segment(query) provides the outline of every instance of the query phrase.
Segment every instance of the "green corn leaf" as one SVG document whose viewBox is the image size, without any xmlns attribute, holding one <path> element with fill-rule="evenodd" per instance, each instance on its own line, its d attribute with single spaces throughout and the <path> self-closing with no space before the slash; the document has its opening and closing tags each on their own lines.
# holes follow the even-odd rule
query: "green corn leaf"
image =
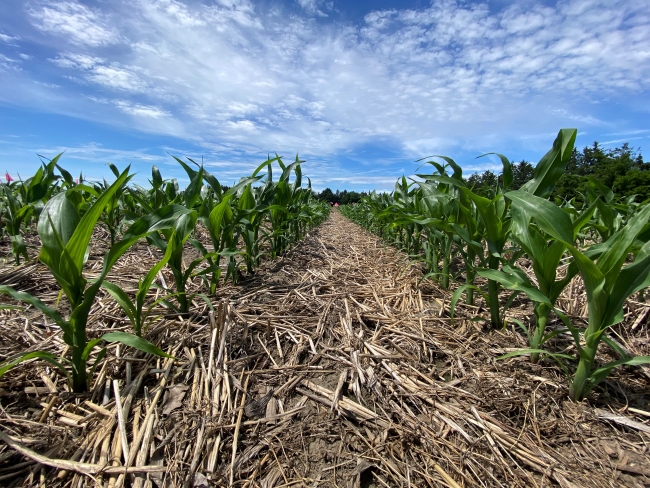
<svg viewBox="0 0 650 488">
<path fill-rule="evenodd" d="M 422 161 L 429 158 L 438 158 L 442 159 L 447 162 L 454 172 L 453 179 L 463 183 L 462 172 L 462 168 L 452 159 L 446 156 L 436 155 L 431 155 L 433 156 L 428 156 L 424 158 L 418 159 L 416 162 Z M 426 162 L 423 164 L 435 164 L 432 162 Z M 444 172 L 439 169 L 442 174 Z"/>
<path fill-rule="evenodd" d="M 202 186 L 203 182 L 204 171 L 202 166 L 199 170 L 195 175 L 186 189 L 184 193 L 185 203 L 188 208 L 193 208 L 199 199 Z"/>
<path fill-rule="evenodd" d="M 92 351 L 103 339 L 101 338 L 96 338 L 98 339 L 93 339 L 87 342 L 86 346 L 83 351 L 82 356 L 82 360 L 87 361 Z"/>
<path fill-rule="evenodd" d="M 116 301 L 118 304 L 127 315 L 132 325 L 137 329 L 136 311 L 128 295 L 118 286 L 114 284 L 107 281 L 102 282 L 102 287 L 105 288 Z"/>
<path fill-rule="evenodd" d="M 605 334 L 603 334 L 602 337 L 602 341 L 604 342 L 622 358 L 626 359 L 630 357 L 626 351 L 624 351 L 620 344 L 614 341 Z"/>
<path fill-rule="evenodd" d="M 204 171 L 204 178 L 205 180 L 215 193 L 218 199 L 219 197 L 219 200 L 222 196 L 223 190 L 221 185 L 217 179 L 212 175 L 206 171 L 205 173 Z"/>
<path fill-rule="evenodd" d="M 646 364 L 650 364 L 650 356 L 637 356 L 639 357 L 625 358 L 621 359 L 606 364 L 606 365 L 594 370 L 590 376 L 590 383 L 587 387 L 584 396 L 586 396 L 592 388 L 604 380 L 608 376 L 612 369 L 618 366 L 623 365 L 636 366 Z"/>
<path fill-rule="evenodd" d="M 127 169 L 120 176 L 100 197 L 84 215 L 75 230 L 69 241 L 66 245 L 65 250 L 70 260 L 62 260 L 62 266 L 68 266 L 73 265 L 74 269 L 61 270 L 70 274 L 75 273 L 80 275 L 85 260 L 87 248 L 96 224 L 101 214 L 111 198 L 128 179 L 129 166 Z"/>
<path fill-rule="evenodd" d="M 509 317 L 504 320 L 504 328 L 506 328 L 508 323 L 510 322 L 514 323 L 520 327 L 520 328 L 526 336 L 529 343 L 531 342 L 531 336 L 529 331 L 527 327 L 519 320 L 514 318 Z"/>
<path fill-rule="evenodd" d="M 193 247 L 201 253 L 201 255 L 205 256 L 205 255 L 209 254 L 209 252 L 205 246 L 199 241 L 196 239 L 190 238 L 188 241 L 192 246 Z"/>
<path fill-rule="evenodd" d="M 178 195 L 179 188 L 178 183 L 176 178 L 175 178 L 171 180 L 173 181 L 168 182 L 165 189 L 165 193 L 167 197 L 168 201 L 173 202 L 175 201 Z"/>
<path fill-rule="evenodd" d="M 57 311 L 49 307 L 37 298 L 27 293 L 15 290 L 14 288 L 4 285 L 0 285 L 0 292 L 8 295 L 17 300 L 30 304 L 51 319 L 61 328 L 65 335 L 70 335 L 72 332 L 69 325 Z"/>
<path fill-rule="evenodd" d="M 544 335 L 542 339 L 541 344 L 543 344 L 549 340 L 550 339 L 564 333 L 569 332 L 570 332 L 570 329 L 556 329 Z"/>
<path fill-rule="evenodd" d="M 499 157 L 502 163 L 503 167 L 503 171 L 502 175 L 503 179 L 503 185 L 504 189 L 508 189 L 511 185 L 514 179 L 513 175 L 512 166 L 508 158 L 503 155 L 498 153 L 490 152 L 477 157 L 477 159 L 488 155 L 495 155 Z"/>
<path fill-rule="evenodd" d="M 614 194 L 611 188 L 608 187 L 601 182 L 596 178 L 590 175 L 588 178 L 590 190 L 591 189 L 597 190 L 604 199 L 607 204 L 611 203 L 614 197 Z"/>
<path fill-rule="evenodd" d="M 20 235 L 10 235 L 9 237 L 10 239 L 14 256 L 24 256 L 25 260 L 29 260 L 29 256 L 28 254 L 26 245 L 22 236 Z"/>
<path fill-rule="evenodd" d="M 553 303 L 567 284 L 562 281 L 555 282 L 557 275 L 557 270 L 566 250 L 565 243 L 555 240 L 548 247 L 540 267 L 542 272 L 537 278 L 545 283 L 543 291 L 547 290 Z M 567 283 L 574 275 L 573 270 L 566 272 L 566 277 L 570 277 Z M 557 289 L 557 293 L 553 292 L 554 289 Z M 540 281 L 540 289 L 542 289 L 542 285 Z"/>
<path fill-rule="evenodd" d="M 593 203 L 576 218 L 573 222 L 573 242 L 577 239 L 578 235 L 582 229 L 591 219 L 596 209 L 596 203 Z"/>
<path fill-rule="evenodd" d="M 167 242 L 156 232 L 146 235 L 146 239 L 149 244 L 164 252 L 170 247 L 173 249 L 173 246 L 168 246 Z M 163 231 L 166 232 L 168 231 Z"/>
<path fill-rule="evenodd" d="M 249 183 L 244 189 L 239 199 L 238 204 L 238 208 L 241 210 L 249 210 L 255 208 L 255 199 L 252 192 L 251 186 Z"/>
<path fill-rule="evenodd" d="M 549 201 L 526 192 L 520 191 L 513 191 L 506 193 L 506 197 L 512 200 L 513 204 L 517 206 L 530 215 L 535 218 L 540 228 L 550 235 L 567 243 L 573 243 L 573 225 L 568 215 L 555 205 Z"/>
<path fill-rule="evenodd" d="M 595 202 L 597 206 L 600 221 L 603 223 L 606 232 L 611 232 L 614 228 L 614 222 L 617 214 L 610 206 L 603 202 L 600 198 L 596 198 Z"/>
<path fill-rule="evenodd" d="M 57 367 L 67 378 L 71 384 L 72 380 L 69 371 L 59 362 L 57 357 L 49 352 L 41 351 L 36 351 L 34 352 L 25 352 L 19 354 L 0 366 L 0 378 L 8 371 L 17 365 L 25 361 L 32 359 L 42 359 Z"/>
<path fill-rule="evenodd" d="M 37 226 L 37 230 L 42 243 L 41 255 L 40 258 L 50 268 L 59 269 L 59 261 L 64 248 L 70 240 L 80 221 L 80 217 L 76 208 L 67 197 L 66 192 L 61 192 L 50 199 L 44 207 L 41 213 Z"/>
<path fill-rule="evenodd" d="M 581 345 L 581 341 L 580 334 L 585 330 L 573 326 L 568 316 L 558 309 L 554 308 L 553 310 L 560 319 L 571 335 L 574 340 L 574 344 L 578 351 L 578 356 L 582 358 L 584 351 Z"/>
<path fill-rule="evenodd" d="M 16 199 L 11 188 L 7 185 L 3 185 L 2 188 L 4 194 L 7 200 L 9 212 L 11 219 L 13 219 L 20 206 L 19 202 Z"/>
<path fill-rule="evenodd" d="M 546 153 L 536 166 L 534 172 L 534 177 L 522 187 L 522 190 L 543 198 L 549 197 L 553 190 L 556 182 L 562 175 L 572 152 L 577 134 L 577 129 L 561 129 L 553 144 L 552 150 Z"/>
<path fill-rule="evenodd" d="M 100 192 L 95 188 L 91 186 L 81 183 L 79 184 L 74 186 L 74 190 L 78 192 L 85 192 L 89 193 L 97 198 L 99 198 L 100 194 Z"/>
<path fill-rule="evenodd" d="M 480 269 L 476 272 L 484 278 L 494 280 L 502 284 L 506 288 L 508 289 L 525 293 L 533 302 L 544 303 L 552 307 L 552 305 L 547 297 L 536 288 L 526 279 L 524 280 L 521 276 L 517 276 L 497 270 L 487 269 Z"/>
<path fill-rule="evenodd" d="M 225 213 L 230 210 L 229 201 L 232 195 L 226 194 L 221 202 L 217 205 L 214 208 L 210 213 L 209 218 L 209 231 L 213 239 L 215 246 L 221 242 L 221 230 Z M 215 248 L 215 252 L 219 250 Z"/>
<path fill-rule="evenodd" d="M 159 209 L 152 213 L 142 217 L 129 227 L 124 234 L 122 239 L 116 243 L 105 257 L 104 262 L 104 272 L 107 274 L 119 257 L 136 242 L 150 233 L 173 227 L 179 216 L 194 212 L 181 205 L 172 204 Z"/>
<path fill-rule="evenodd" d="M 281 157 L 278 156 L 276 152 L 276 157 L 279 165 L 282 170 L 284 171 L 286 168 L 286 167 L 283 162 Z"/>
<path fill-rule="evenodd" d="M 74 180 L 71 174 L 59 165 L 55 163 L 56 168 L 57 168 L 63 177 L 67 185 L 71 187 L 74 186 Z"/>
<path fill-rule="evenodd" d="M 154 212 L 154 207 L 138 193 L 138 192 L 131 188 L 128 188 L 129 192 L 131 195 L 142 208 L 146 213 L 150 213 Z"/>
<path fill-rule="evenodd" d="M 108 165 L 110 169 L 117 179 L 118 178 L 120 177 L 120 173 L 116 166 L 114 164 L 110 163 L 108 163 Z"/>
<path fill-rule="evenodd" d="M 172 246 L 167 246 L 163 258 L 154 265 L 149 271 L 143 280 L 139 284 L 138 291 L 136 295 L 136 305 L 137 309 L 136 314 L 140 314 L 147 294 L 152 284 L 160 270 L 166 265 L 170 258 L 173 250 Z M 174 235 L 172 235 L 172 239 L 174 239 Z M 142 326 L 141 322 L 138 326 Z"/>
<path fill-rule="evenodd" d="M 171 358 L 174 357 L 166 353 L 150 342 L 142 338 L 132 334 L 121 332 L 111 332 L 102 336 L 102 339 L 108 342 L 119 342 L 128 346 L 137 349 L 146 353 L 162 357 Z"/>
<path fill-rule="evenodd" d="M 448 184 L 458 187 L 464 187 L 466 186 L 464 182 L 448 176 L 439 175 L 435 175 L 417 174 L 416 176 L 424 180 L 429 181 L 437 181 L 441 183 Z"/>
<path fill-rule="evenodd" d="M 193 212 L 186 213 L 179 216 L 174 225 L 174 233 L 170 241 L 175 243 L 176 246 L 181 246 L 195 229 L 198 215 L 196 211 L 191 211 Z"/>
<path fill-rule="evenodd" d="M 50 184 L 45 175 L 43 168 L 39 168 L 34 176 L 29 180 L 26 197 L 26 203 L 32 203 L 42 199 L 47 193 L 48 188 Z"/>
<path fill-rule="evenodd" d="M 605 313 L 606 302 L 605 281 L 605 277 L 591 259 L 571 245 L 566 245 L 573 256 L 577 267 L 579 268 L 585 287 L 587 293 L 589 324 L 601 324 Z"/>
<path fill-rule="evenodd" d="M 256 177 L 261 170 L 267 167 L 271 170 L 271 164 L 276 161 L 279 161 L 280 158 L 276 155 L 276 157 L 271 159 L 270 157 L 263 163 L 258 166 L 252 174 L 251 177 Z M 268 180 L 271 181 L 271 179 Z"/>
<path fill-rule="evenodd" d="M 493 201 L 478 195 L 468 189 L 460 186 L 459 189 L 464 196 L 473 201 L 485 225 L 485 229 L 487 236 L 488 245 L 491 253 L 498 253 L 500 249 L 493 249 L 492 246 L 499 246 L 504 245 L 503 222 L 499 217 Z"/>
<path fill-rule="evenodd" d="M 647 205 L 632 217 L 624 228 L 614 234 L 611 238 L 606 241 L 602 247 L 603 252 L 598 260 L 598 267 L 606 278 L 608 291 L 611 291 L 614 283 L 630 251 L 631 246 L 647 224 L 650 217 L 650 205 Z"/>
<path fill-rule="evenodd" d="M 207 259 L 212 258 L 218 257 L 220 253 L 210 253 L 200 257 L 192 261 L 187 267 L 183 274 L 183 279 L 186 280 L 192 275 L 197 266 Z"/>
<path fill-rule="evenodd" d="M 154 165 L 152 165 L 152 186 L 155 190 L 159 189 L 162 185 L 163 184 L 163 180 L 160 172 L 158 168 Z"/>
<path fill-rule="evenodd" d="M 643 257 L 640 255 L 635 262 L 622 269 L 615 282 L 612 286 L 612 290 L 607 305 L 607 314 L 603 319 L 603 326 L 608 327 L 622 320 L 623 305 L 628 297 L 640 290 L 650 286 L 650 255 L 646 253 L 650 246 L 650 241 L 644 247 L 646 251 Z"/>
<path fill-rule="evenodd" d="M 171 155 L 183 168 L 186 172 L 190 181 L 194 180 L 197 174 L 198 173 L 183 161 L 177 157 L 173 155 Z"/>
<path fill-rule="evenodd" d="M 487 302 L 488 298 L 487 295 L 481 289 L 476 286 L 472 284 L 466 284 L 459 287 L 454 293 L 450 302 L 450 317 L 453 323 L 455 313 L 455 309 L 458 301 L 464 292 L 471 289 L 479 292 L 484 298 Z"/>
<path fill-rule="evenodd" d="M 295 169 L 294 171 L 296 178 L 294 182 L 294 192 L 298 190 L 301 186 L 302 182 L 302 173 L 300 164 L 301 162 L 298 157 L 298 155 L 296 155 L 295 165 Z"/>
<path fill-rule="evenodd" d="M 260 180 L 263 176 L 257 176 L 251 177 L 243 178 L 235 185 L 228 189 L 224 196 L 228 196 L 232 197 L 238 193 L 240 189 L 245 187 Z"/>
</svg>

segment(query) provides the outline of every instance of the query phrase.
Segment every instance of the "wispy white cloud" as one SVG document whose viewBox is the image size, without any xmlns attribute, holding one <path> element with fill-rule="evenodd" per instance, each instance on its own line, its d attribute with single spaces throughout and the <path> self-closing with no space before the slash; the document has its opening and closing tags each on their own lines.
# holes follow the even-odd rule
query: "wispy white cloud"
<svg viewBox="0 0 650 488">
<path fill-rule="evenodd" d="M 622 139 L 618 139 L 607 141 L 602 142 L 599 144 L 603 145 L 606 145 L 619 144 L 627 142 L 634 140 L 638 140 L 647 139 L 646 137 L 629 137 Z"/>
<path fill-rule="evenodd" d="M 156 119 L 166 118 L 170 116 L 169 112 L 155 106 L 145 105 L 123 100 L 116 100 L 112 103 L 125 113 L 139 117 L 144 117 Z"/>
<path fill-rule="evenodd" d="M 19 36 L 11 36 L 0 32 L 0 42 L 2 42 L 8 44 L 14 44 L 15 41 L 19 40 Z"/>
<path fill-rule="evenodd" d="M 328 17 L 328 14 L 323 11 L 323 7 L 329 10 L 333 10 L 333 2 L 326 2 L 322 0 L 295 0 L 306 13 L 311 16 Z"/>
<path fill-rule="evenodd" d="M 590 115 L 586 115 L 575 113 L 571 113 L 567 110 L 563 109 L 552 109 L 550 113 L 561 118 L 568 120 L 574 121 L 580 125 L 601 126 L 612 126 L 614 122 L 610 121 L 604 121 Z"/>
<path fill-rule="evenodd" d="M 393 9 L 369 12 L 358 25 L 340 22 L 332 3 L 320 0 L 289 0 L 270 9 L 248 0 L 217 0 L 208 4 L 192 0 L 139 0 L 132 2 L 93 3 L 93 7 L 70 0 L 56 2 L 33 0 L 23 12 L 44 41 L 51 40 L 49 79 L 40 79 L 38 71 L 24 73 L 35 81 L 60 85 L 51 99 L 73 101 L 85 94 L 82 116 L 123 126 L 126 116 L 134 129 L 186 138 L 211 152 L 240 150 L 254 155 L 271 151 L 299 152 L 315 160 L 331 159 L 369 144 L 389 148 L 401 162 L 434 153 L 460 150 L 481 152 L 527 146 L 543 152 L 559 127 L 570 125 L 611 132 L 616 121 L 604 115 L 603 107 L 609 104 L 627 105 L 646 96 L 650 85 L 650 0 L 562 0 L 553 7 L 532 1 L 496 10 L 483 3 L 437 0 L 422 9 Z M 16 33 L 1 34 L 13 40 Z M 486 159 L 475 166 L 491 164 Z"/>
<path fill-rule="evenodd" d="M 77 70 L 82 72 L 83 79 L 102 86 L 116 90 L 122 90 L 136 93 L 145 91 L 149 88 L 149 84 L 137 73 L 137 68 L 127 66 L 123 66 L 118 63 L 108 63 L 105 59 L 84 54 L 64 53 L 49 61 L 60 67 Z"/>
<path fill-rule="evenodd" d="M 634 129 L 630 130 L 605 134 L 603 135 L 610 136 L 624 136 L 631 135 L 644 134 L 648 134 L 650 133 L 650 129 Z"/>
<path fill-rule="evenodd" d="M 71 43 L 82 46 L 97 47 L 115 44 L 120 40 L 117 28 L 110 25 L 111 20 L 101 12 L 87 7 L 75 1 L 48 1 L 28 10 L 29 14 L 32 18 L 34 26 L 43 31 L 60 36 L 65 36 Z"/>
<path fill-rule="evenodd" d="M 19 65 L 22 61 L 15 59 L 11 58 L 0 53 L 0 70 L 20 70 Z"/>
</svg>

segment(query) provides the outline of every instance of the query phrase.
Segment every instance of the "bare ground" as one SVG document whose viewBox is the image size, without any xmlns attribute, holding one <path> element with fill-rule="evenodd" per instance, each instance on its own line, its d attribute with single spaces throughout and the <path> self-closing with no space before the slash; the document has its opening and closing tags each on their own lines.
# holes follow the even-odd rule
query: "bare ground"
<svg viewBox="0 0 650 488">
<path fill-rule="evenodd" d="M 265 264 L 255 275 L 219 289 L 211 307 L 198 298 L 189 317 L 170 315 L 162 308 L 148 328 L 147 338 L 176 357 L 165 361 L 111 346 L 88 396 L 71 395 L 59 374 L 39 363 L 18 367 L 0 379 L 0 485 L 5 486 L 312 486 L 582 486 L 587 487 L 650 486 L 648 375 L 645 369 L 620 368 L 581 405 L 568 401 L 566 377 L 551 361 L 532 366 L 523 358 L 496 360 L 504 352 L 527 346 L 519 330 L 489 331 L 468 318 L 483 310 L 463 307 L 453 325 L 448 312 L 450 294 L 420 280 L 421 271 L 401 254 L 336 213 L 284 257 Z M 0 361 L 22 350 L 44 349 L 61 354 L 65 348 L 59 330 L 32 309 L 0 312 Z M 59 289 L 41 264 L 3 270 L 0 281 L 32 293 L 55 306 Z M 631 302 L 625 324 L 615 331 L 620 342 L 634 354 L 648 353 L 647 303 Z M 143 245 L 121 260 L 110 279 L 132 289 L 156 259 Z M 129 323 L 112 299 L 103 296 L 91 314 L 89 336 L 96 337 L 109 330 L 129 330 Z M 578 321 L 584 313 L 578 287 L 569 291 L 562 307 Z M 526 322 L 531 314 L 529 304 L 521 301 L 513 314 Z M 101 244 L 98 240 L 90 261 L 93 273 L 99 272 Z M 572 353 L 571 344 L 560 337 L 550 347 Z M 121 409 L 116 408 L 115 393 L 119 392 Z M 613 358 L 606 349 L 601 359 Z"/>
</svg>

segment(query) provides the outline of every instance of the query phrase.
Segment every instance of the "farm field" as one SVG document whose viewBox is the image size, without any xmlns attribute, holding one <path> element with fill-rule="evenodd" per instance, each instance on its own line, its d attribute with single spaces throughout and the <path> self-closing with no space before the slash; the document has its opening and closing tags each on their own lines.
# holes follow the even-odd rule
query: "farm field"
<svg viewBox="0 0 650 488">
<path fill-rule="evenodd" d="M 215 302 L 218 311 L 211 315 L 203 303 L 192 307 L 189 319 L 164 318 L 152 328 L 148 338 L 176 356 L 177 360 L 135 359 L 113 353 L 89 406 L 64 393 L 61 383 L 44 380 L 42 368 L 32 368 L 3 382 L 3 427 L 18 444 L 70 462 L 68 472 L 45 467 L 4 447 L 2 468 L 3 484 L 39 484 L 42 475 L 52 484 L 93 483 L 83 471 L 108 484 L 123 481 L 136 485 L 182 485 L 194 474 L 194 486 L 249 482 L 266 486 L 305 485 L 343 486 L 362 482 L 364 486 L 436 485 L 461 486 L 531 486 L 554 483 L 563 486 L 642 486 L 648 463 L 643 433 L 607 419 L 626 406 L 614 383 L 588 405 L 570 403 L 560 370 L 519 360 L 497 362 L 493 359 L 512 347 L 526 347 L 519 336 L 507 330 L 487 333 L 468 319 L 451 328 L 447 310 L 449 295 L 430 285 L 417 286 L 422 273 L 414 266 L 405 266 L 406 257 L 335 212 L 288 255 L 268 263 L 252 280 L 220 289 Z M 130 449 L 138 455 L 131 466 L 145 465 L 124 479 L 122 467 L 102 476 L 100 466 L 121 466 L 120 427 L 111 382 L 116 380 L 128 407 L 121 410 Z M 26 317 L 4 313 L 3 336 L 39 345 L 39 330 L 28 322 L 41 320 L 35 312 Z M 36 286 L 46 295 L 56 287 L 41 266 L 29 265 L 10 281 L 27 289 Z M 611 380 L 622 386 L 631 404 L 642 401 L 648 378 L 634 371 L 622 372 Z M 127 283 L 153 265 L 139 251 L 126 256 L 114 273 Z M 116 305 L 104 300 L 91 321 L 98 330 L 120 328 L 123 319 Z M 630 409 L 618 417 L 641 425 L 645 416 Z M 47 408 L 51 416 L 44 425 L 38 421 Z M 645 337 L 645 326 L 634 335 Z M 3 341 L 3 355 L 10 345 Z"/>
<path fill-rule="evenodd" d="M 650 0 L 361 0 L 1 0 L 0 15 L 0 488 L 650 488 Z"/>
<path fill-rule="evenodd" d="M 534 330 L 544 299 L 529 289 L 535 282 L 534 262 L 501 242 L 501 260 L 494 261 L 490 233 L 478 246 L 461 244 L 462 231 L 431 215 L 409 221 L 406 203 L 415 186 L 400 180 L 390 199 L 378 195 L 339 210 L 313 200 L 303 181 L 299 161 L 286 165 L 277 159 L 268 161 L 243 182 L 227 190 L 201 168 L 187 167 L 191 183 L 183 193 L 152 172 L 152 191 L 125 191 L 129 173 L 116 171 L 117 183 L 100 189 L 62 177 L 68 188 L 51 196 L 43 209 L 28 205 L 29 191 L 22 200 L 33 223 L 3 242 L 2 254 L 17 257 L 0 270 L 0 365 L 0 483 L 4 486 L 526 486 L 646 486 L 650 477 L 648 386 L 648 304 L 643 293 L 647 270 L 626 296 L 621 320 L 607 325 L 608 340 L 595 345 L 594 372 L 582 393 L 576 393 L 575 373 L 581 334 L 585 334 L 594 305 L 577 269 L 549 306 L 547 331 L 535 348 L 522 328 Z M 647 263 L 647 223 L 642 205 L 615 222 L 618 230 L 605 226 L 602 242 L 627 236 L 637 214 L 642 216 L 619 265 Z M 455 183 L 442 167 L 421 185 L 433 193 L 441 213 Z M 500 272 L 519 266 L 530 278 L 515 296 Z M 485 225 L 484 198 L 455 199 L 472 207 L 478 227 Z M 540 215 L 537 230 L 551 244 L 554 230 Z M 505 219 L 503 187 L 491 201 Z M 435 254 L 446 247 L 474 255 Z M 564 158 L 560 150 L 548 165 L 557 168 Z M 414 236 L 432 247 L 413 250 Z M 271 165 L 280 163 L 279 180 L 272 180 Z M 508 201 L 527 202 L 521 190 Z M 465 265 L 479 262 L 483 250 L 487 267 Z M 616 362 L 605 374 L 596 368 Z M 601 203 L 595 219 L 607 214 Z M 594 244 L 585 236 L 581 250 Z M 596 202 L 584 222 L 593 220 Z M 503 287 L 488 284 L 498 277 Z M 120 204 L 110 202 L 121 191 Z M 599 258 L 585 250 L 586 260 Z"/>
</svg>

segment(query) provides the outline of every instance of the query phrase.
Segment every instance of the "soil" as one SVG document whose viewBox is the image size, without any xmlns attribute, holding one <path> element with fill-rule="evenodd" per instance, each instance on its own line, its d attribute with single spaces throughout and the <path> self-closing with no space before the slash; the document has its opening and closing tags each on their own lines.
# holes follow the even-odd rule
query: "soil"
<svg viewBox="0 0 650 488">
<path fill-rule="evenodd" d="M 225 486 L 485 486 L 650 487 L 649 373 L 640 367 L 618 368 L 579 405 L 568 400 L 568 381 L 559 365 L 547 359 L 533 366 L 524 356 L 500 360 L 499 356 L 527 345 L 526 338 L 513 321 L 505 330 L 490 330 L 472 317 L 488 313 L 480 302 L 474 307 L 459 305 L 453 322 L 449 315 L 451 293 L 422 278 L 420 266 L 336 212 L 283 257 L 264 263 L 253 276 L 243 276 L 236 285 L 223 284 L 208 304 L 197 296 L 189 316 L 178 316 L 158 306 L 144 335 L 175 358 L 161 359 L 111 345 L 87 395 L 72 395 L 58 372 L 40 362 L 18 366 L 0 379 L 0 486 Z M 60 331 L 32 308 L 0 311 L 0 361 L 24 350 L 47 350 L 59 355 L 65 350 Z M 34 294 L 51 306 L 57 306 L 58 287 L 46 268 L 37 263 L 3 269 L 0 282 Z M 632 354 L 648 354 L 648 303 L 635 299 L 628 302 L 626 319 L 612 334 Z M 135 293 L 137 282 L 161 255 L 143 244 L 121 259 L 108 278 Z M 110 330 L 130 330 L 129 321 L 111 297 L 102 294 L 90 315 L 88 335 L 95 338 Z M 574 321 L 584 320 L 584 298 L 578 282 L 559 303 Z M 88 265 L 89 277 L 99 272 L 105 236 L 95 238 Z M 509 314 L 527 325 L 532 319 L 531 303 L 519 299 Z M 575 355 L 575 347 L 561 334 L 547 347 Z M 615 359 L 617 354 L 603 346 L 599 362 Z M 206 293 L 197 277 L 189 288 Z M 122 413 L 115 407 L 115 391 L 120 392 Z M 2 295 L 1 303 L 17 304 Z M 64 298 L 58 306 L 65 313 Z"/>
</svg>

